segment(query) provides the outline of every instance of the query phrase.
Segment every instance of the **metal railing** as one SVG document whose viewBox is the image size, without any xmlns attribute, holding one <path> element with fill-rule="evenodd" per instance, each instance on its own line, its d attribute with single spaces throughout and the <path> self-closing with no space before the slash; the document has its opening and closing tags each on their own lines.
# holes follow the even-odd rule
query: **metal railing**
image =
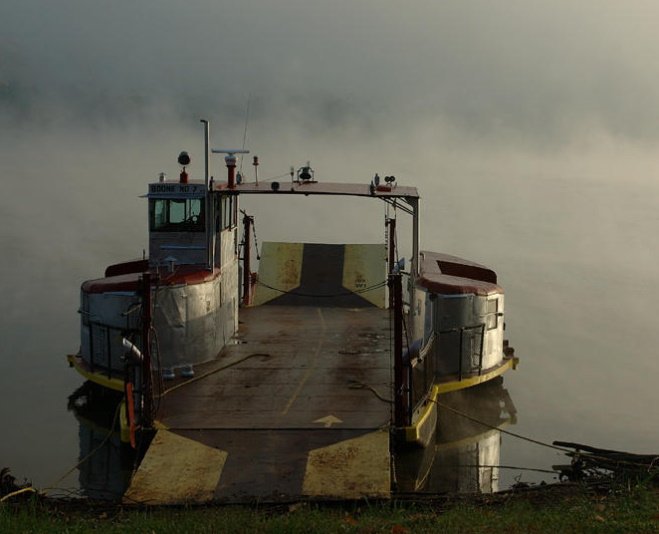
<svg viewBox="0 0 659 534">
<path fill-rule="evenodd" d="M 478 375 L 482 375 L 484 343 L 484 339 L 486 328 L 486 323 L 438 331 L 438 333 L 433 332 L 416 356 L 411 355 L 405 363 L 405 372 L 408 386 L 407 390 L 408 402 L 408 416 L 411 420 L 413 414 L 425 401 L 435 378 L 436 358 L 443 356 L 434 352 L 440 335 L 459 334 L 457 360 L 458 358 L 458 381 L 463 380 L 465 372 L 464 367 L 465 338 L 467 332 L 478 331 L 477 338 L 478 351 L 470 351 L 469 359 L 476 355 L 478 359 Z"/>
<path fill-rule="evenodd" d="M 91 372 L 100 372 L 107 375 L 109 379 L 120 377 L 123 379 L 124 371 L 124 357 L 126 352 L 121 343 L 122 337 L 139 340 L 139 330 L 114 327 L 95 321 L 86 321 L 89 328 L 89 367 Z M 113 337 L 119 340 L 117 344 L 118 349 L 113 351 Z M 95 340 L 101 337 L 104 338 L 101 348 Z M 96 358 L 96 350 L 103 356 L 100 358 Z M 139 341 L 134 342 L 139 346 Z M 116 364 L 113 368 L 113 363 Z"/>
<path fill-rule="evenodd" d="M 440 336 L 459 332 L 458 370 L 458 376 L 459 380 L 463 380 L 463 363 L 464 345 L 465 331 L 480 330 L 480 336 L 478 346 L 478 375 L 482 374 L 483 351 L 484 345 L 484 338 L 486 327 L 486 323 L 484 322 L 477 325 L 466 326 L 462 327 L 444 330 L 439 332 Z M 472 351 L 469 356 L 471 357 L 475 354 Z"/>
</svg>

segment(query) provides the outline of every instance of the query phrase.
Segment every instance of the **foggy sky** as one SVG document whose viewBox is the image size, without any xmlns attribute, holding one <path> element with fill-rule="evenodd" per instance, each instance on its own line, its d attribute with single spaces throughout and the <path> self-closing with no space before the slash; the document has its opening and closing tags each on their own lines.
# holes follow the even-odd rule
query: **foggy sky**
<svg viewBox="0 0 659 534">
<path fill-rule="evenodd" d="M 184 4 L 168 0 L 134 2 L 5 0 L 0 6 L 0 109 L 12 119 L 50 123 L 61 116 L 69 120 L 119 122 L 212 115 L 225 122 L 242 121 L 248 94 L 252 94 L 252 118 L 292 122 L 298 129 L 315 132 L 354 127 L 367 131 L 409 127 L 422 122 L 465 141 L 481 144 L 521 144 L 543 149 L 564 145 L 593 131 L 636 141 L 655 142 L 659 137 L 659 40 L 655 28 L 659 5 L 650 1 L 445 1 L 299 1 L 261 2 L 192 1 Z"/>
</svg>

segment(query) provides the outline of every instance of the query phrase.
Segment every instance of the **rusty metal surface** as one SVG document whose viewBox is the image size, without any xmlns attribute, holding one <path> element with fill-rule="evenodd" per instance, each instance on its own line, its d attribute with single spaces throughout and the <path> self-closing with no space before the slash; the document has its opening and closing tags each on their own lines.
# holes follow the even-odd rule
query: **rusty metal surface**
<svg viewBox="0 0 659 534">
<path fill-rule="evenodd" d="M 283 180 L 279 182 L 279 189 L 272 190 L 272 182 L 250 183 L 245 183 L 237 185 L 230 191 L 242 194 L 292 194 L 315 195 L 332 195 L 361 196 L 379 198 L 420 198 L 416 187 L 402 186 L 395 185 L 390 191 L 382 190 L 376 190 L 372 192 L 368 183 L 344 183 L 322 182 L 294 182 Z M 214 191 L 227 190 L 226 183 L 214 183 Z"/>
<path fill-rule="evenodd" d="M 313 465 L 313 458 L 328 450 L 357 439 L 363 439 L 372 434 L 365 430 L 323 429 L 314 430 L 216 430 L 177 430 L 176 434 L 199 443 L 209 449 L 220 451 L 226 455 L 226 461 L 219 467 L 209 466 L 217 475 L 218 481 L 211 500 L 218 502 L 270 502 L 327 497 L 314 488 L 314 484 L 324 488 L 323 476 L 313 476 L 317 473 L 309 473 L 309 465 Z M 389 491 L 388 446 L 378 452 L 380 457 L 384 451 L 386 463 L 374 473 L 353 472 L 351 483 L 354 487 L 350 499 L 363 495 L 380 496 Z M 328 466 L 332 473 L 341 472 L 343 466 L 337 464 Z M 379 478 L 379 483 L 374 487 L 372 480 L 373 476 Z M 366 449 L 364 453 L 374 457 L 372 449 Z M 339 494 L 330 496 L 338 498 L 349 496 Z"/>
<path fill-rule="evenodd" d="M 228 429 L 319 428 L 322 424 L 314 421 L 331 415 L 341 420 L 336 426 L 341 428 L 372 429 L 388 424 L 390 416 L 390 404 L 380 399 L 368 388 L 358 388 L 359 384 L 371 386 L 384 398 L 390 397 L 389 315 L 387 311 L 373 308 L 354 310 L 350 309 L 276 306 L 241 309 L 240 343 L 226 347 L 213 365 L 219 367 L 241 360 L 236 364 L 169 393 L 161 400 L 158 418 L 167 427 L 175 429 Z M 205 367 L 196 370 L 198 376 L 211 369 Z"/>
<path fill-rule="evenodd" d="M 255 305 L 270 304 L 352 308 L 375 306 L 384 308 L 386 265 L 384 260 L 386 252 L 383 244 L 330 244 L 308 243 L 264 242 L 262 246 L 254 301 Z"/>
<path fill-rule="evenodd" d="M 179 380 L 160 400 L 157 419 L 168 431 L 225 454 L 212 500 L 226 502 L 283 500 L 305 498 L 353 498 L 361 496 L 388 496 L 390 491 L 389 436 L 391 381 L 389 314 L 387 310 L 372 308 L 359 309 L 274 306 L 241 309 L 240 342 L 224 349 L 217 361 L 195 367 L 196 378 L 187 384 Z M 150 486 L 158 485 L 159 476 L 156 468 L 151 470 Z M 167 470 L 167 450 L 159 451 L 163 471 Z M 149 491 L 136 486 L 131 491 L 148 499 Z M 341 462 L 332 462 L 331 458 L 344 458 Z"/>
<path fill-rule="evenodd" d="M 123 502 L 160 505 L 165 504 L 206 503 L 212 500 L 228 455 L 225 451 L 165 430 L 159 430 L 153 440 L 150 447 L 123 498 Z"/>
</svg>

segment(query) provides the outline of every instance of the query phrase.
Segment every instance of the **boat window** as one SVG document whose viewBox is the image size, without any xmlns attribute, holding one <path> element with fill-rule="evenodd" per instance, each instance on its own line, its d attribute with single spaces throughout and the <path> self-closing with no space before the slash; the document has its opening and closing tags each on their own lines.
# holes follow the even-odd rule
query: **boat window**
<svg viewBox="0 0 659 534">
<path fill-rule="evenodd" d="M 193 199 L 155 199 L 150 201 L 150 230 L 158 232 L 205 232 L 204 208 L 204 199 L 195 198 Z"/>
<path fill-rule="evenodd" d="M 487 312 L 486 321 L 487 329 L 490 330 L 496 329 L 498 326 L 498 299 L 494 298 L 487 301 L 487 307 L 486 314 Z"/>
</svg>

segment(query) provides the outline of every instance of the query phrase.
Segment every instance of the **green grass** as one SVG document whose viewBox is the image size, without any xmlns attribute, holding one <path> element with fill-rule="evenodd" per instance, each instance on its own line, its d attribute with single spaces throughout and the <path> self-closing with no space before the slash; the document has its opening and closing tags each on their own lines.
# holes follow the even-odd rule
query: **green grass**
<svg viewBox="0 0 659 534">
<path fill-rule="evenodd" d="M 162 508 L 144 509 L 84 507 L 54 502 L 40 502 L 35 499 L 26 502 L 0 505 L 0 532 L 23 533 L 84 533 L 92 531 L 102 532 L 161 533 L 331 533 L 340 532 L 364 534 L 381 532 L 395 534 L 438 532 L 482 533 L 499 532 L 511 533 L 628 532 L 659 532 L 659 495 L 656 489 L 638 487 L 601 496 L 589 494 L 582 490 L 565 491 L 546 491 L 522 495 L 482 497 L 450 503 L 408 502 L 369 504 L 364 502 L 338 506 L 303 504 L 287 507 L 244 507 L 232 506 L 182 509 Z"/>
</svg>

